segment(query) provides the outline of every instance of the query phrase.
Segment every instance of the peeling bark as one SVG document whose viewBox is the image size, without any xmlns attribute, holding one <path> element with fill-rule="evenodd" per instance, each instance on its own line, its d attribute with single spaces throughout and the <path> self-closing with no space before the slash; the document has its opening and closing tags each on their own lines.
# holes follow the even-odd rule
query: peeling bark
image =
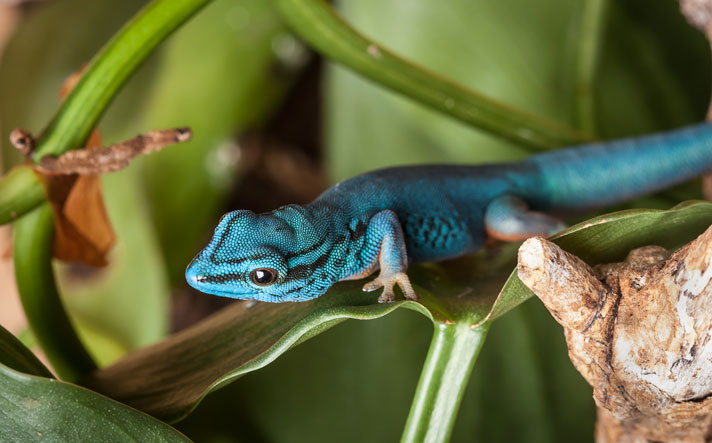
<svg viewBox="0 0 712 443">
<path fill-rule="evenodd" d="M 708 0 L 679 0 L 681 12 L 685 17 L 689 24 L 695 27 L 707 35 L 709 35 L 710 27 L 710 23 L 712 19 L 712 1 Z"/>
<path fill-rule="evenodd" d="M 552 243 L 540 238 L 529 239 L 520 247 L 518 271 L 520 278 L 541 300 L 564 329 L 571 359 L 577 369 L 593 387 L 598 413 L 596 440 L 602 442 L 682 441 L 687 442 L 711 441 L 712 435 L 712 228 L 711 227 L 697 239 L 671 254 L 662 247 L 649 246 L 631 251 L 624 262 L 591 267 Z"/>
</svg>

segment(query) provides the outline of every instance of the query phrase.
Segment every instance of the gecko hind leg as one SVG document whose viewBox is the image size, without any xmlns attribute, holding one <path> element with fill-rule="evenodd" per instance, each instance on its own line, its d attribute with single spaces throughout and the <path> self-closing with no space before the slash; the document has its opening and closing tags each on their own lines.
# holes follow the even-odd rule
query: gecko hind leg
<svg viewBox="0 0 712 443">
<path fill-rule="evenodd" d="M 364 246 L 366 254 L 362 254 L 366 261 L 371 263 L 370 268 L 375 270 L 375 264 L 379 262 L 380 270 L 378 277 L 374 280 L 365 284 L 362 289 L 369 292 L 383 287 L 383 294 L 378 298 L 379 303 L 395 301 L 394 287 L 398 284 L 407 300 L 419 300 L 406 273 L 408 261 L 403 232 L 397 216 L 392 210 L 384 210 L 375 214 L 369 221 L 366 233 L 366 242 Z"/>
<path fill-rule="evenodd" d="M 549 236 L 568 227 L 562 221 L 548 214 L 529 210 L 528 204 L 521 198 L 511 195 L 505 195 L 497 198 L 488 204 L 484 218 L 484 223 L 487 234 L 496 240 L 511 241 L 519 241 L 536 235 Z"/>
</svg>

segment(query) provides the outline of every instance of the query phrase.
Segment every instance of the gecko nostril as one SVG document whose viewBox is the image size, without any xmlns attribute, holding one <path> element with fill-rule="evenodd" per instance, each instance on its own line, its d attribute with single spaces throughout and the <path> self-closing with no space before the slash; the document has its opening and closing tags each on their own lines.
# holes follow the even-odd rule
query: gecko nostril
<svg viewBox="0 0 712 443">
<path fill-rule="evenodd" d="M 186 270 L 185 275 L 188 284 L 199 290 L 201 289 L 195 285 L 201 284 L 206 282 L 208 278 L 207 276 L 201 268 L 202 268 L 198 259 L 198 256 L 191 261 Z"/>
</svg>

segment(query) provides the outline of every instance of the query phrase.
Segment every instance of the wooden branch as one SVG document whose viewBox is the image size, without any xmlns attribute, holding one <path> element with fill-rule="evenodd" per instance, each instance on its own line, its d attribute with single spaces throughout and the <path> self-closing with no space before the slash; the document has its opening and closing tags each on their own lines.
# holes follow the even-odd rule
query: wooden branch
<svg viewBox="0 0 712 443">
<path fill-rule="evenodd" d="M 657 245 L 632 250 L 625 262 L 598 266 L 594 269 L 552 243 L 540 238 L 529 239 L 520 247 L 518 271 L 520 278 L 542 301 L 564 329 L 571 359 L 577 369 L 594 388 L 594 398 L 598 406 L 597 442 L 683 441 L 688 442 L 709 441 L 712 429 L 712 226 L 700 237 L 672 254 Z"/>
</svg>

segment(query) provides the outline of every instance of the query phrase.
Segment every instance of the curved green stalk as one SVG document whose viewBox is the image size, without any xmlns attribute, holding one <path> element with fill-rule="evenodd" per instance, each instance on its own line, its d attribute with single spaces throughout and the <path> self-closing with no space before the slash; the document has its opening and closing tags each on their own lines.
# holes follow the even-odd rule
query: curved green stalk
<svg viewBox="0 0 712 443">
<path fill-rule="evenodd" d="M 155 0 L 147 5 L 112 38 L 93 59 L 77 84 L 63 103 L 38 142 L 32 158 L 36 161 L 46 154 L 58 155 L 68 150 L 82 147 L 101 116 L 120 89 L 138 67 L 166 37 L 211 0 Z M 23 215 L 46 199 L 39 181 L 28 168 L 20 167 L 0 179 L 0 224 L 5 224 Z"/>
<path fill-rule="evenodd" d="M 16 224 L 14 247 L 15 274 L 20 295 L 30 326 L 59 376 L 66 380 L 75 381 L 96 369 L 95 364 L 80 341 L 64 309 L 57 290 L 51 264 L 53 229 L 52 208 L 46 203 L 30 213 L 44 198 L 41 185 L 30 169 L 21 167 L 8 174 L 0 183 L 0 222 L 6 222 L 25 214 Z M 68 150 L 82 147 L 101 116 L 113 98 L 135 70 L 168 35 L 210 0 L 154 0 L 138 13 L 95 57 L 81 79 L 64 102 L 39 141 L 32 159 L 37 160 L 46 155 L 58 155 Z"/>
<path fill-rule="evenodd" d="M 520 143 L 533 149 L 548 149 L 553 147 L 580 143 L 587 140 L 587 136 L 565 126 L 503 104 L 448 80 L 419 66 L 412 64 L 363 36 L 338 17 L 325 0 L 276 0 L 284 18 L 296 33 L 324 55 L 385 86 L 429 106 L 434 109 L 498 136 Z"/>
<path fill-rule="evenodd" d="M 68 381 L 75 381 L 95 370 L 96 366 L 76 334 L 64 308 L 57 290 L 51 262 L 52 256 L 52 245 L 54 230 L 52 208 L 46 203 L 27 214 L 16 223 L 14 231 L 14 256 L 15 276 L 23 307 L 30 326 L 59 377 Z"/>
<path fill-rule="evenodd" d="M 83 147 L 92 130 L 111 101 L 130 76 L 164 39 L 210 0 L 155 0 L 147 5 L 114 36 L 94 58 L 76 86 L 64 102 L 39 141 L 32 158 L 37 161 L 44 155 L 58 155 L 68 150 Z"/>
<path fill-rule="evenodd" d="M 20 165 L 9 171 L 0 181 L 0 225 L 14 221 L 15 219 L 36 207 L 46 199 L 43 187 L 31 168 L 26 165 Z"/>
<path fill-rule="evenodd" d="M 605 26 L 606 12 L 608 8 L 608 0 L 586 0 L 583 7 L 581 29 L 578 53 L 576 79 L 576 120 L 579 128 L 589 133 L 596 133 L 596 127 L 594 93 L 596 75 Z"/>
<path fill-rule="evenodd" d="M 474 364 L 485 340 L 489 326 L 489 322 L 474 328 L 467 322 L 460 322 L 453 324 L 436 324 L 434 334 L 423 369 L 402 437 L 402 442 L 439 442 L 448 441 L 455 421 L 461 400 Z"/>
</svg>

